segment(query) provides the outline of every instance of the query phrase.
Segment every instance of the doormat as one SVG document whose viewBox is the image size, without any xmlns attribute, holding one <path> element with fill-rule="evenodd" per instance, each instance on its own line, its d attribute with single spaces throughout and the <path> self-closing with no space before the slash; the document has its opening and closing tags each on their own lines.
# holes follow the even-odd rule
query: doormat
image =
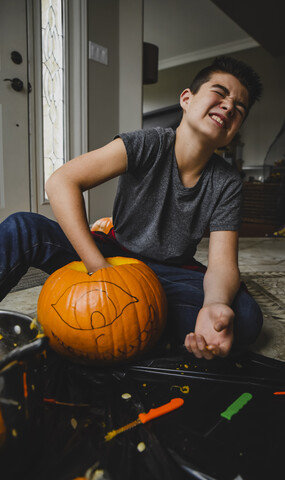
<svg viewBox="0 0 285 480">
<path fill-rule="evenodd" d="M 43 285 L 45 281 L 48 277 L 49 275 L 46 273 L 38 269 L 31 267 L 18 283 L 11 291 L 11 292 L 15 292 Z"/>
</svg>

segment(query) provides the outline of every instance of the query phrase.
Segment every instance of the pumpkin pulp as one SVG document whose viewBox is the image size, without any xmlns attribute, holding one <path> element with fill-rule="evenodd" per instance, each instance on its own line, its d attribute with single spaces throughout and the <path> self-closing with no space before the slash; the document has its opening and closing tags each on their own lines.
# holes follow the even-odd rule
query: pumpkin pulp
<svg viewBox="0 0 285 480">
<path fill-rule="evenodd" d="M 138 260 L 133 258 L 125 257 L 109 257 L 104 259 L 112 266 L 116 266 L 120 265 L 129 264 L 142 263 Z M 75 261 L 70 263 L 67 267 L 68 268 L 72 270 L 77 271 L 84 273 L 88 273 L 88 271 L 83 262 L 79 261 Z"/>
</svg>

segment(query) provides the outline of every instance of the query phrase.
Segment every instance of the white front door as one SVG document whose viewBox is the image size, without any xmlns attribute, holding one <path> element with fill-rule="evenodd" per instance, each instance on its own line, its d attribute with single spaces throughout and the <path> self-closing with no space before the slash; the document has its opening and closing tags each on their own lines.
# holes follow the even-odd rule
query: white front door
<svg viewBox="0 0 285 480">
<path fill-rule="evenodd" d="M 86 23 L 87 9 L 86 0 L 11 0 L 0 0 L 0 7 L 0 222 L 10 214 L 19 211 L 33 211 L 54 218 L 44 191 L 44 184 L 49 174 L 63 163 L 87 150 L 87 27 Z M 57 105 L 62 105 L 62 111 L 56 111 Z M 62 42 L 63 52 L 58 51 Z M 60 10 L 63 17 L 57 18 Z M 64 63 L 60 64 L 60 58 L 64 58 Z"/>
<path fill-rule="evenodd" d="M 26 2 L 21 0 L 1 0 L 0 5 L 0 133 L 0 221 L 15 211 L 30 211 L 30 174 L 29 151 L 28 93 L 28 69 L 27 46 L 26 13 Z"/>
</svg>

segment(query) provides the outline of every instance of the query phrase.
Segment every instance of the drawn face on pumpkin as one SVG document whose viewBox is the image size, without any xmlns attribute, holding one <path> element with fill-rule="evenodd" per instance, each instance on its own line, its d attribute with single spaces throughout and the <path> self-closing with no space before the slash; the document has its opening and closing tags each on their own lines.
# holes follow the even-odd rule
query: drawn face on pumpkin
<svg viewBox="0 0 285 480">
<path fill-rule="evenodd" d="M 94 360 L 100 363 L 111 363 L 128 359 L 140 353 L 151 346 L 159 337 L 164 327 L 166 319 L 166 301 L 163 289 L 154 273 L 143 263 L 133 259 L 123 259 L 127 264 L 120 263 L 111 268 L 99 270 L 89 277 L 82 262 L 74 262 L 54 273 L 45 284 L 40 295 L 38 307 L 38 316 L 46 334 L 50 339 L 51 346 L 63 354 L 79 359 Z"/>
</svg>

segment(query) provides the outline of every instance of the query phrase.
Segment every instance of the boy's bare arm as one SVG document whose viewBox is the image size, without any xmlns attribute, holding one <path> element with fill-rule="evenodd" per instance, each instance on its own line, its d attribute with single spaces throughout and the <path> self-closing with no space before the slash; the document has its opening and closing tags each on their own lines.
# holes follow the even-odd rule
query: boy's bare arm
<svg viewBox="0 0 285 480">
<path fill-rule="evenodd" d="M 237 259 L 238 245 L 238 236 L 237 232 L 231 231 L 224 231 L 220 232 L 212 232 L 210 237 L 208 267 L 204 280 L 204 302 L 197 318 L 195 332 L 187 335 L 185 339 L 185 347 L 198 358 L 203 358 L 211 359 L 214 355 L 225 356 L 229 353 L 233 342 L 233 328 L 234 314 L 231 305 L 238 290 L 240 285 L 240 278 Z"/>
<path fill-rule="evenodd" d="M 59 224 L 73 246 L 84 263 L 89 272 L 93 272 L 101 268 L 109 266 L 95 244 L 88 225 L 83 196 L 83 192 L 107 181 L 125 172 L 127 167 L 127 154 L 123 143 L 121 139 L 117 139 L 103 147 L 75 158 L 57 170 L 53 174 L 46 183 L 46 191 L 55 216 Z"/>
</svg>

